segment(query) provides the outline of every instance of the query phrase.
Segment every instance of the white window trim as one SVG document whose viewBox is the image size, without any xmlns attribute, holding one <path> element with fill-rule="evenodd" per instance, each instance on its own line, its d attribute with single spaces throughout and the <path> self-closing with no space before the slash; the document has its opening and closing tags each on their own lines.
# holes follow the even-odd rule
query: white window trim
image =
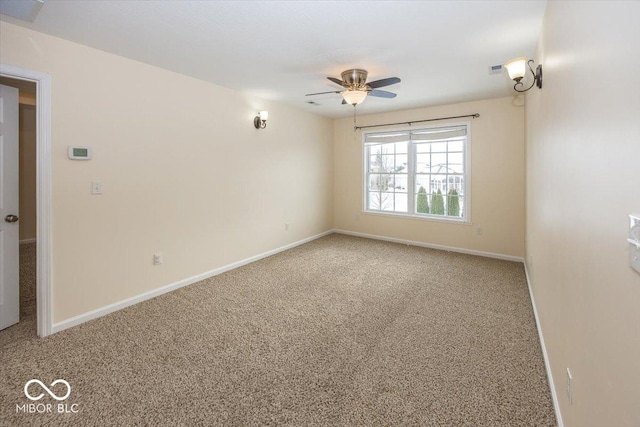
<svg viewBox="0 0 640 427">
<path fill-rule="evenodd" d="M 471 180 L 471 154 L 472 126 L 470 121 L 456 122 L 437 125 L 423 126 L 412 126 L 386 129 L 382 128 L 367 132 L 362 132 L 361 139 L 362 180 L 361 191 L 362 210 L 360 214 L 368 215 L 408 219 L 415 219 L 425 221 L 464 225 L 472 225 L 471 213 L 472 209 Z M 419 129 L 428 129 L 441 128 L 447 126 L 463 126 L 467 126 L 467 135 L 464 149 L 465 181 L 465 215 L 459 219 L 437 215 L 420 215 L 412 213 L 379 211 L 367 209 L 367 183 L 367 161 L 365 140 L 367 135 L 393 131 L 409 131 Z M 414 200 L 415 196 L 413 188 L 415 176 L 415 150 L 411 145 L 408 149 L 408 162 L 411 166 L 411 172 L 408 176 L 408 188 L 412 188 L 408 194 L 409 202 L 409 206 L 415 206 Z"/>
</svg>

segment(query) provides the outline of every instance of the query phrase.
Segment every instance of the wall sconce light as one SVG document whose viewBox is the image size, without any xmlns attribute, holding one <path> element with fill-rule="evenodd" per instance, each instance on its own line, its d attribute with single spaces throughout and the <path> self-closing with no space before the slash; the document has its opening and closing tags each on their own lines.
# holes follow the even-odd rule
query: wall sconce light
<svg viewBox="0 0 640 427">
<path fill-rule="evenodd" d="M 258 129 L 262 129 L 266 128 L 266 124 L 268 117 L 268 111 L 260 111 L 256 116 L 254 119 L 254 126 Z"/>
<path fill-rule="evenodd" d="M 516 82 L 513 89 L 519 92 L 525 92 L 531 89 L 535 84 L 538 88 L 542 88 L 542 65 L 537 65 L 535 73 L 531 65 L 535 61 L 529 60 L 525 57 L 520 57 L 511 60 L 504 64 L 504 66 L 507 70 L 510 78 Z M 528 67 L 534 77 L 532 84 L 527 88 L 522 90 L 518 88 L 523 86 L 522 80 L 526 73 L 526 67 Z"/>
</svg>

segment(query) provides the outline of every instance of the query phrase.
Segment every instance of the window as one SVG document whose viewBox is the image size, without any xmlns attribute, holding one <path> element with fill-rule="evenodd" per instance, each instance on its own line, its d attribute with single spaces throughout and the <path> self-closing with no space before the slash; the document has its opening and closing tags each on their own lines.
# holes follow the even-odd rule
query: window
<svg viewBox="0 0 640 427">
<path fill-rule="evenodd" d="M 468 124 L 451 126 L 427 128 L 378 133 L 368 133 L 364 135 L 365 151 L 365 211 L 428 218 L 433 218 L 469 222 L 469 199 L 467 171 Z"/>
</svg>

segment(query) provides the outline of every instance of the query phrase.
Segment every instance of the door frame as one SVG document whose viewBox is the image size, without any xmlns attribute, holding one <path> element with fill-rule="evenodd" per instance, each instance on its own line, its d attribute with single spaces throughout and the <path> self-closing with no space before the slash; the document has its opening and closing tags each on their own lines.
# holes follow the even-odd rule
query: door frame
<svg viewBox="0 0 640 427">
<path fill-rule="evenodd" d="M 36 82 L 36 134 L 37 156 L 36 165 L 37 175 L 36 179 L 37 253 L 37 279 L 36 292 L 37 314 L 37 333 L 41 338 L 52 334 L 53 314 L 52 303 L 52 184 L 51 163 L 52 159 L 51 150 L 51 76 L 47 74 L 0 63 L 0 75 L 9 78 Z"/>
</svg>

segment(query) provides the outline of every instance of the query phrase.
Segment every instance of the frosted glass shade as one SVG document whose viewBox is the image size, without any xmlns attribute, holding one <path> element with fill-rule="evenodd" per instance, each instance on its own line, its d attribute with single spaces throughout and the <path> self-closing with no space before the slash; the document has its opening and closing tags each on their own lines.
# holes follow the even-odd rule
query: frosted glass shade
<svg viewBox="0 0 640 427">
<path fill-rule="evenodd" d="M 348 90 L 341 93 L 345 101 L 349 104 L 353 105 L 357 105 L 364 101 L 367 95 L 367 92 L 362 90 Z"/>
<path fill-rule="evenodd" d="M 516 81 L 521 80 L 525 75 L 526 71 L 527 57 L 520 57 L 511 60 L 504 64 L 504 66 L 507 70 L 510 78 Z"/>
</svg>

